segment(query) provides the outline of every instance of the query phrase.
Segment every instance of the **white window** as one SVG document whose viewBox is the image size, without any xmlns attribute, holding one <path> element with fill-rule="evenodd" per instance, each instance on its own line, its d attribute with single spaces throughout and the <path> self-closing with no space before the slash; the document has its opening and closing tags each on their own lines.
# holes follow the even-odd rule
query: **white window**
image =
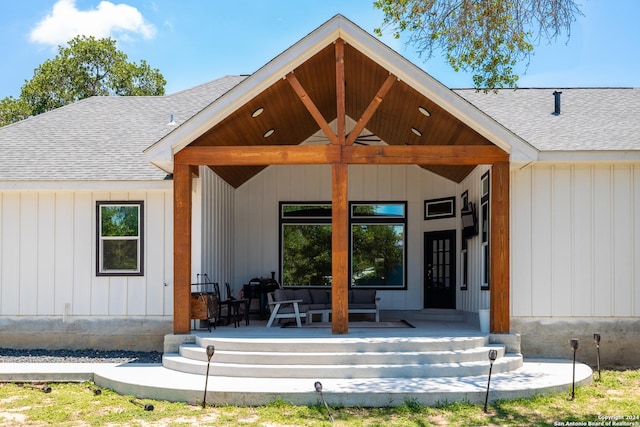
<svg viewBox="0 0 640 427">
<path fill-rule="evenodd" d="M 142 201 L 132 202 L 97 202 L 97 250 L 96 275 L 143 275 L 143 209 L 144 205 Z"/>
</svg>

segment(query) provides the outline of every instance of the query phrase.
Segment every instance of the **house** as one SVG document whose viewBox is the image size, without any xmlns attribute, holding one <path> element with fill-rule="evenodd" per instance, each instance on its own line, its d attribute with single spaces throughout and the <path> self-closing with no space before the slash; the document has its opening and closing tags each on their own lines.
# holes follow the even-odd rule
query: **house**
<svg viewBox="0 0 640 427">
<path fill-rule="evenodd" d="M 640 90 L 629 88 L 500 90 L 497 94 L 449 89 L 339 14 L 249 76 L 229 76 L 165 97 L 91 98 L 0 129 L 0 343 L 8 347 L 161 349 L 165 334 L 181 337 L 191 333 L 189 294 L 200 273 L 237 291 L 252 278 L 273 274 L 286 286 L 331 287 L 334 334 L 349 333 L 345 298 L 350 287 L 376 288 L 385 313 L 455 308 L 472 321 L 488 308 L 491 334 L 521 334 L 524 356 L 563 356 L 571 336 L 590 341 L 593 333 L 602 334 L 604 363 L 637 364 L 640 351 L 627 345 L 640 339 Z"/>
</svg>

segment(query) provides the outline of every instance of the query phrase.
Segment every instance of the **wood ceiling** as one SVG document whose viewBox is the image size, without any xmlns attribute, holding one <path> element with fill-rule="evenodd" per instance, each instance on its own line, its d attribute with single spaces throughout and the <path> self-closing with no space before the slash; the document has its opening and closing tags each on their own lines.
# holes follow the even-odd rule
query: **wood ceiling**
<svg viewBox="0 0 640 427">
<path fill-rule="evenodd" d="M 321 129 L 288 79 L 284 78 L 279 80 L 194 141 L 190 146 L 222 146 L 299 145 Z M 395 81 L 383 98 L 380 105 L 366 125 L 366 129 L 362 134 L 373 134 L 386 144 L 393 146 L 418 145 L 492 145 L 492 143 L 420 93 L 402 81 Z M 361 117 L 389 76 L 389 72 L 351 46 L 344 46 L 345 104 L 346 115 L 355 121 Z M 292 72 L 328 124 L 337 119 L 336 83 L 336 59 L 334 45 L 330 44 Z M 268 165 L 260 166 L 210 166 L 217 174 L 231 185 L 237 188 Z M 420 164 L 424 168 L 459 183 L 474 169 L 474 165 L 439 165 Z M 252 113 L 260 108 L 264 109 L 260 115 L 252 118 Z M 425 116 L 417 107 L 425 108 L 431 115 Z M 263 136 L 271 128 L 274 132 L 268 137 Z M 422 135 L 415 133 L 412 128 Z"/>
</svg>

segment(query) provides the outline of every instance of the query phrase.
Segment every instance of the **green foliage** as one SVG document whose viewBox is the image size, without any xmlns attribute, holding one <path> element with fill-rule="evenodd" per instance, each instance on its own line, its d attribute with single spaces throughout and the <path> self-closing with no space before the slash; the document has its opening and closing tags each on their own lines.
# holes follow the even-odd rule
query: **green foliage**
<svg viewBox="0 0 640 427">
<path fill-rule="evenodd" d="M 153 69 L 143 59 L 140 64 L 133 62 L 127 62 L 127 55 L 117 49 L 115 40 L 110 38 L 98 39 L 93 37 L 77 36 L 68 43 L 68 47 L 60 46 L 56 57 L 48 60 L 35 69 L 33 78 L 23 85 L 19 99 L 7 98 L 0 101 L 0 125 L 8 124 L 32 115 L 37 115 L 92 96 L 150 96 L 163 95 L 166 81 L 158 69 Z"/>
<path fill-rule="evenodd" d="M 383 29 L 390 28 L 398 39 L 401 33 L 409 32 L 409 41 L 428 61 L 436 51 L 442 51 L 449 65 L 456 71 L 462 70 L 473 72 L 473 83 L 475 87 L 487 91 L 503 87 L 516 87 L 519 77 L 514 70 L 516 63 L 529 59 L 535 44 L 542 40 L 553 41 L 564 32 L 570 37 L 570 26 L 582 13 L 575 0 L 376 0 L 373 5 L 384 13 L 382 27 L 375 29 L 376 35 L 382 36 Z"/>
<path fill-rule="evenodd" d="M 12 97 L 7 97 L 0 100 L 0 127 L 25 119 L 31 115 L 31 109 L 28 103 L 27 103 L 21 98 L 16 99 Z"/>
</svg>

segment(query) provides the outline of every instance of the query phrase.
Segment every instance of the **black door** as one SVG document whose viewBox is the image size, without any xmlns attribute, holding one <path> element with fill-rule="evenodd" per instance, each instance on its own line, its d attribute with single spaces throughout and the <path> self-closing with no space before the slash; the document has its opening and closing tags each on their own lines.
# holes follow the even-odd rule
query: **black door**
<svg viewBox="0 0 640 427">
<path fill-rule="evenodd" d="M 448 231 L 424 232 L 424 267 L 425 271 L 424 278 L 424 308 L 432 308 L 455 309 L 456 277 L 456 230 L 446 230 Z"/>
</svg>

